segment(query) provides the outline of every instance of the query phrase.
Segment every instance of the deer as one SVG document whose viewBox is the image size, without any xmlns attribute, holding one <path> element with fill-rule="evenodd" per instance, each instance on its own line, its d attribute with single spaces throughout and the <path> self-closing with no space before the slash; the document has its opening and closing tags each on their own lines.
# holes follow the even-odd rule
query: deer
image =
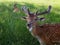
<svg viewBox="0 0 60 45">
<path fill-rule="evenodd" d="M 25 7 L 27 6 L 22 6 L 22 10 L 26 15 L 27 16 L 23 16 L 22 19 L 26 20 L 27 24 L 27 28 L 33 37 L 34 37 L 39 41 L 40 45 L 60 45 L 60 23 L 58 24 L 59 23 L 54 24 L 50 24 L 48 23 L 49 24 L 46 23 L 42 25 L 38 24 L 38 21 L 45 21 L 45 18 L 44 17 L 40 18 L 38 18 L 39 15 L 48 14 L 50 13 L 51 9 L 52 6 L 50 5 L 49 5 L 47 10 L 46 8 L 46 10 L 41 12 L 37 11 L 34 13 L 30 12 L 29 8 Z"/>
<path fill-rule="evenodd" d="M 13 12 L 18 12 L 19 10 L 17 6 L 17 3 L 15 3 L 13 7 Z"/>
</svg>

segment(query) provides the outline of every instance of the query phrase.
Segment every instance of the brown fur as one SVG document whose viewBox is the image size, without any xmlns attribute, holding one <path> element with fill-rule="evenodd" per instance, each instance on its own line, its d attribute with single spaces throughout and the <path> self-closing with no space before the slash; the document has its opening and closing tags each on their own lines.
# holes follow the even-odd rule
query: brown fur
<svg viewBox="0 0 60 45">
<path fill-rule="evenodd" d="M 35 27 L 32 33 L 36 36 L 40 37 L 46 44 L 47 45 L 53 45 L 54 43 L 60 43 L 60 24 L 44 24 L 43 26 L 35 25 Z M 60 44 L 59 44 L 59 45 L 60 45 Z"/>
</svg>

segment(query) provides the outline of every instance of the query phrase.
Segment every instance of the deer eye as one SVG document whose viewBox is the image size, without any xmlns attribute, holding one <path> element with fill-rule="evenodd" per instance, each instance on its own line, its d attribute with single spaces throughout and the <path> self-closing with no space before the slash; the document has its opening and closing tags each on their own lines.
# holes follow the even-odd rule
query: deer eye
<svg viewBox="0 0 60 45">
<path fill-rule="evenodd" d="M 46 19 L 44 18 L 39 18 L 35 19 L 35 21 L 40 20 L 40 21 L 44 21 Z"/>
</svg>

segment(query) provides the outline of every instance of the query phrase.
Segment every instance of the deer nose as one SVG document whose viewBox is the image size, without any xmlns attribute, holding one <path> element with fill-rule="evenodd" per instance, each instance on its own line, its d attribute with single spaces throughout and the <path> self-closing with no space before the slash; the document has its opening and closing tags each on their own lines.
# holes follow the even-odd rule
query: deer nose
<svg viewBox="0 0 60 45">
<path fill-rule="evenodd" d="M 29 26 L 27 27 L 31 28 L 31 24 L 30 23 L 26 25 Z"/>
</svg>

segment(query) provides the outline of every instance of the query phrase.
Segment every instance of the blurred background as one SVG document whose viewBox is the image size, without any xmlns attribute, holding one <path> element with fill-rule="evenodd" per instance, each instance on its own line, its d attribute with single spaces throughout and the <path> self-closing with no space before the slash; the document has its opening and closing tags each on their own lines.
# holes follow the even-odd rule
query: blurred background
<svg viewBox="0 0 60 45">
<path fill-rule="evenodd" d="M 30 10 L 32 12 L 36 12 L 38 10 L 41 12 L 47 9 L 50 4 L 52 7 L 52 9 L 50 13 L 49 14 L 45 14 L 43 15 L 46 19 L 44 22 L 45 23 L 60 23 L 60 0 L 0 0 L 0 45 L 39 45 L 39 43 L 36 38 L 33 37 L 30 33 L 26 27 L 26 21 L 21 20 L 21 16 L 26 16 L 25 13 L 22 12 L 21 8 L 23 5 L 27 6 Z M 14 12 L 13 13 L 14 4 L 16 4 L 16 5 L 19 10 L 20 11 Z M 43 22 L 39 22 L 41 25 Z M 41 17 L 41 16 L 40 15 L 40 17 Z"/>
</svg>

